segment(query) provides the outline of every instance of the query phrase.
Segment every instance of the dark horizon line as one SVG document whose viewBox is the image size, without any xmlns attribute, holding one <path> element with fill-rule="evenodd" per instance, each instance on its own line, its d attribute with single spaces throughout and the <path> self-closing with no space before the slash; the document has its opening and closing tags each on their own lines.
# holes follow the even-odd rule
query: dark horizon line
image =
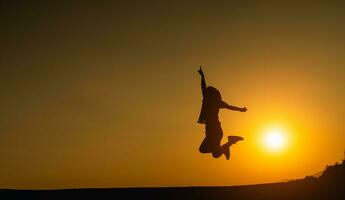
<svg viewBox="0 0 345 200">
<path fill-rule="evenodd" d="M 58 188 L 38 189 L 27 189 L 7 188 L 0 188 L 0 192 L 3 191 L 54 191 L 75 190 L 112 190 L 117 189 L 121 190 L 132 189 L 136 190 L 137 189 L 174 189 L 201 188 L 230 188 L 243 187 L 260 186 L 265 185 L 284 184 L 293 181 L 304 180 L 302 179 L 292 179 L 294 180 L 290 180 L 278 182 L 270 182 L 253 184 L 249 184 L 229 185 L 213 185 L 215 186 L 209 185 L 201 185 L 171 186 L 145 186 L 135 187 L 137 186 L 131 187 L 103 187 L 88 187 L 82 188 L 84 187 L 68 188 Z"/>
</svg>

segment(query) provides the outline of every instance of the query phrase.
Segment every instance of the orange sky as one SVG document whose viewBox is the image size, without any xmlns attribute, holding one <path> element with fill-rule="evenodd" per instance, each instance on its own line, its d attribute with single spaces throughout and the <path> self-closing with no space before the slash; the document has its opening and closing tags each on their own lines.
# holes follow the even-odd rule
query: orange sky
<svg viewBox="0 0 345 200">
<path fill-rule="evenodd" d="M 338 3 L 217 3 L 197 1 L 185 3 L 125 3 L 96 2 L 92 3 L 15 3 L 0 3 L 1 42 L 0 49 L 0 188 L 37 188 L 170 186 L 251 184 L 295 179 L 321 172 L 327 165 L 342 160 L 345 144 L 343 120 L 345 110 L 344 76 L 345 72 L 344 4 Z M 247 113 L 223 111 L 219 115 L 225 135 L 242 135 L 246 140 L 231 148 L 231 159 L 215 159 L 210 155 L 198 153 L 198 148 L 204 136 L 204 126 L 196 123 L 201 104 L 200 78 L 197 71 L 199 65 L 203 65 L 207 83 L 218 88 L 228 103 L 249 108 Z M 280 152 L 270 152 L 262 146 L 262 137 L 264 130 L 271 127 L 281 127 L 289 139 L 288 145 Z"/>
</svg>

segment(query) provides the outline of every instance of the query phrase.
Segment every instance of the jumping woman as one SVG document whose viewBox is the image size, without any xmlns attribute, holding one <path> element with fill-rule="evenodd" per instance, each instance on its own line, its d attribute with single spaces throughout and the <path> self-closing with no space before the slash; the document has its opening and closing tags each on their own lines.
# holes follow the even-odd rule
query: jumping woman
<svg viewBox="0 0 345 200">
<path fill-rule="evenodd" d="M 214 158 L 219 158 L 223 153 L 228 161 L 230 157 L 230 146 L 235 143 L 239 141 L 243 140 L 243 138 L 239 136 L 228 136 L 228 140 L 225 144 L 221 145 L 221 141 L 223 136 L 223 132 L 221 127 L 221 123 L 219 122 L 218 117 L 219 109 L 224 108 L 235 111 L 245 112 L 247 111 L 246 106 L 242 108 L 230 105 L 223 101 L 222 100 L 220 92 L 216 88 L 209 86 L 207 87 L 203 71 L 202 72 L 201 66 L 198 71 L 201 76 L 201 85 L 203 98 L 201 111 L 199 116 L 198 123 L 207 125 L 205 126 L 206 132 L 205 130 L 206 135 L 199 148 L 200 153 L 212 153 Z"/>
</svg>

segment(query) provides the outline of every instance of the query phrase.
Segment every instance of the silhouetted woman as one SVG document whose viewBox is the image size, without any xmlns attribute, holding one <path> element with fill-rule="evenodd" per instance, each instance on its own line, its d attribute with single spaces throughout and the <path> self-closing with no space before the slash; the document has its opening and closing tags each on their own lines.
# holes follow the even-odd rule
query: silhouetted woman
<svg viewBox="0 0 345 200">
<path fill-rule="evenodd" d="M 244 140 L 243 138 L 238 136 L 228 136 L 228 142 L 222 145 L 221 144 L 221 140 L 223 136 L 223 132 L 221 127 L 221 123 L 219 122 L 218 117 L 219 109 L 226 108 L 231 110 L 245 112 L 247 111 L 246 107 L 241 108 L 234 106 L 228 104 L 222 100 L 220 92 L 215 88 L 210 86 L 206 87 L 206 83 L 204 75 L 201 66 L 198 72 L 201 76 L 201 85 L 203 97 L 202 106 L 198 121 L 198 123 L 205 124 L 206 126 L 206 136 L 199 148 L 200 153 L 212 153 L 213 157 L 218 158 L 223 154 L 226 156 L 226 160 L 230 158 L 230 146 L 238 141 Z"/>
</svg>

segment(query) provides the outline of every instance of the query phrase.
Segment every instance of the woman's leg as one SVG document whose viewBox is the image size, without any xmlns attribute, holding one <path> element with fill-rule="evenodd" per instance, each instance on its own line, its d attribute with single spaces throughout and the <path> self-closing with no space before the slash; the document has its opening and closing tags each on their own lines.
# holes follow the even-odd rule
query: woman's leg
<svg viewBox="0 0 345 200">
<path fill-rule="evenodd" d="M 212 123 L 206 124 L 206 136 L 199 148 L 199 151 L 202 153 L 212 153 L 213 157 L 218 158 L 224 153 L 226 148 L 220 145 L 221 144 L 221 140 L 223 136 L 223 132 L 219 122 L 214 122 L 216 123 Z"/>
<path fill-rule="evenodd" d="M 229 147 L 228 143 L 226 143 L 223 145 L 221 145 L 221 141 L 223 136 L 223 132 L 221 127 L 220 124 L 217 124 L 214 128 L 213 133 L 213 137 L 212 143 L 213 149 L 212 154 L 214 158 L 218 158 L 224 154 L 225 154 L 227 158 L 230 157 L 226 154 L 229 154 Z"/>
<path fill-rule="evenodd" d="M 199 148 L 199 151 L 202 153 L 211 153 L 212 151 L 211 145 L 209 144 L 210 142 L 209 143 L 210 139 L 207 137 L 205 137 L 201 144 Z"/>
<path fill-rule="evenodd" d="M 223 144 L 221 147 L 220 143 L 221 145 L 222 134 L 217 134 L 216 136 L 212 138 L 212 145 L 213 149 L 212 154 L 214 158 L 218 158 L 224 154 L 225 147 Z"/>
<path fill-rule="evenodd" d="M 218 150 L 214 150 L 212 153 L 212 156 L 215 158 L 219 158 L 223 153 L 223 151 L 219 149 L 216 149 Z"/>
<path fill-rule="evenodd" d="M 225 154 L 227 158 L 231 155 L 230 154 L 229 150 L 230 146 L 229 143 L 226 143 L 224 144 L 213 151 L 212 154 L 214 158 L 218 158 L 224 154 Z M 227 155 L 228 153 L 229 155 L 229 156 Z"/>
</svg>

